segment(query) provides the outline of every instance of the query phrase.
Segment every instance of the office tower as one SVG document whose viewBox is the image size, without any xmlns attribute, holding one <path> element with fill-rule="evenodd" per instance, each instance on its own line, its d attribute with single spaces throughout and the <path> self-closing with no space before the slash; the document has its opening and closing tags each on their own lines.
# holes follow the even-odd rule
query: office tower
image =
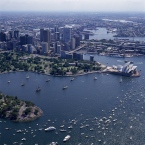
<svg viewBox="0 0 145 145">
<path fill-rule="evenodd" d="M 40 29 L 40 40 L 42 43 L 43 39 L 43 35 L 44 29 Z"/>
<path fill-rule="evenodd" d="M 44 30 L 43 33 L 43 42 L 51 43 L 50 42 L 50 31 L 48 30 Z"/>
<path fill-rule="evenodd" d="M 42 47 L 42 53 L 48 53 L 48 43 L 47 42 L 43 42 L 41 43 Z"/>
<path fill-rule="evenodd" d="M 11 40 L 14 36 L 14 31 L 9 31 L 9 36 Z"/>
<path fill-rule="evenodd" d="M 6 34 L 3 32 L 1 32 L 0 35 L 0 41 L 3 41 L 1 42 L 5 41 L 6 43 Z"/>
<path fill-rule="evenodd" d="M 27 44 L 33 44 L 33 37 L 31 36 L 29 36 L 25 39 L 27 39 Z"/>
<path fill-rule="evenodd" d="M 76 41 L 74 37 L 71 39 L 71 49 L 75 49 L 76 47 Z"/>
<path fill-rule="evenodd" d="M 59 29 L 57 25 L 55 25 L 54 30 L 54 32 L 59 32 Z"/>
<path fill-rule="evenodd" d="M 26 36 L 24 35 L 25 36 L 20 36 L 20 45 L 25 45 L 26 43 Z"/>
<path fill-rule="evenodd" d="M 60 39 L 60 33 L 59 32 L 55 32 L 55 41 L 59 41 Z"/>
<path fill-rule="evenodd" d="M 77 35 L 75 37 L 75 47 L 76 47 L 80 46 L 80 37 L 81 36 Z"/>
<path fill-rule="evenodd" d="M 84 34 L 84 40 L 89 40 L 89 34 Z"/>
<path fill-rule="evenodd" d="M 71 28 L 67 27 L 64 27 L 63 32 L 63 39 L 65 43 L 68 43 L 71 39 Z"/>
<path fill-rule="evenodd" d="M 19 36 L 19 32 L 20 31 L 16 30 L 14 32 L 14 37 L 16 40 Z"/>
</svg>

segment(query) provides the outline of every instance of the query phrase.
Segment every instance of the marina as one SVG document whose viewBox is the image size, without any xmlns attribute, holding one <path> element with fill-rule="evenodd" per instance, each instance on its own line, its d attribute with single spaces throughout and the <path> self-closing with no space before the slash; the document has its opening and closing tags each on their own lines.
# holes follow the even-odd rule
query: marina
<svg viewBox="0 0 145 145">
<path fill-rule="evenodd" d="M 38 119 L 32 122 L 22 123 L 17 123 L 4 119 L 0 119 L 0 128 L 1 144 L 18 144 L 22 143 L 27 145 L 34 144 L 57 144 L 67 144 L 69 145 L 74 144 L 78 145 L 99 144 L 106 144 L 110 145 L 115 144 L 119 144 L 123 145 L 124 143 L 131 144 L 144 144 L 144 125 L 145 119 L 144 115 L 145 109 L 144 105 L 145 93 L 145 87 L 144 83 L 145 77 L 145 71 L 142 69 L 145 62 L 144 57 L 133 57 L 128 59 L 138 66 L 138 70 L 141 70 L 141 76 L 136 78 L 114 75 L 113 74 L 105 75 L 100 73 L 84 75 L 85 76 L 76 76 L 73 83 L 70 81 L 71 77 L 56 77 L 48 76 L 52 80 L 48 83 L 46 83 L 46 76 L 44 75 L 29 72 L 30 79 L 25 82 L 25 87 L 21 87 L 22 79 L 26 77 L 27 72 L 19 72 L 4 74 L 0 75 L 1 82 L 0 85 L 0 90 L 5 94 L 16 96 L 23 100 L 32 101 L 43 110 L 44 114 Z M 124 59 L 116 59 L 112 57 L 108 57 L 102 56 L 102 58 L 97 56 L 100 63 L 106 62 L 110 65 L 124 65 Z M 62 91 L 62 87 L 66 83 L 69 87 L 68 91 Z M 41 85 L 41 93 L 35 93 L 36 87 L 37 86 Z M 55 130 L 48 132 L 44 130 L 52 126 L 56 128 Z M 68 134 L 72 137 L 64 143 L 63 141 Z M 11 83 L 7 84 L 7 80 L 11 80 Z M 94 77 L 97 77 L 97 81 L 94 81 Z M 6 140 L 7 136 L 9 136 L 9 140 Z"/>
</svg>

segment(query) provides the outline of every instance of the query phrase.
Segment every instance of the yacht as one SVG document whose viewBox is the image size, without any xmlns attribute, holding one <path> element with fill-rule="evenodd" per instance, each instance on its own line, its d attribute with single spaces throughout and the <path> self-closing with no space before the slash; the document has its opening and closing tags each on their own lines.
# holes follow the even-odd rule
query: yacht
<svg viewBox="0 0 145 145">
<path fill-rule="evenodd" d="M 25 138 L 20 139 L 23 141 L 24 141 L 27 139 Z"/>
<path fill-rule="evenodd" d="M 51 131 L 56 130 L 56 128 L 52 126 L 49 127 L 44 130 L 47 131 Z"/>
<path fill-rule="evenodd" d="M 71 78 L 71 81 L 75 80 L 73 79 L 75 78 Z"/>
<path fill-rule="evenodd" d="M 94 77 L 94 80 L 97 80 L 97 77 Z"/>
<path fill-rule="evenodd" d="M 69 135 L 67 135 L 63 140 L 63 142 L 65 142 L 69 140 L 71 136 Z"/>
<path fill-rule="evenodd" d="M 38 86 L 36 90 L 36 92 L 40 92 L 41 90 L 42 89 Z"/>
<path fill-rule="evenodd" d="M 63 89 L 64 90 L 68 88 L 68 86 L 64 86 Z"/>
</svg>

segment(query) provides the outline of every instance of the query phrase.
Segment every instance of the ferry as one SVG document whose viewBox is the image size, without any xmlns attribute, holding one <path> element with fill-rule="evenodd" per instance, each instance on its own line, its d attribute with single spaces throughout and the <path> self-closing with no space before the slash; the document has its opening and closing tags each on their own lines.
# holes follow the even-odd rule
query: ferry
<svg viewBox="0 0 145 145">
<path fill-rule="evenodd" d="M 63 140 L 63 142 L 65 142 L 69 140 L 71 136 L 69 135 L 67 135 Z"/>
<path fill-rule="evenodd" d="M 49 127 L 44 130 L 47 131 L 51 131 L 56 130 L 56 128 L 52 126 Z"/>
</svg>

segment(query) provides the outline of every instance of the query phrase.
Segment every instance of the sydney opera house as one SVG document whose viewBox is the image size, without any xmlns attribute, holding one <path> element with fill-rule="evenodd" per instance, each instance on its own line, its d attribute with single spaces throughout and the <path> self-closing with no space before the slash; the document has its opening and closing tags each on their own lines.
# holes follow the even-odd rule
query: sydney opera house
<svg viewBox="0 0 145 145">
<path fill-rule="evenodd" d="M 124 76 L 137 76 L 135 77 L 140 76 L 140 74 L 138 70 L 137 71 L 137 66 L 135 66 L 134 67 L 133 62 L 127 61 L 125 61 L 125 63 L 122 67 L 122 65 L 115 66 L 114 64 L 111 70 L 107 70 L 111 73 L 116 74 Z"/>
</svg>

